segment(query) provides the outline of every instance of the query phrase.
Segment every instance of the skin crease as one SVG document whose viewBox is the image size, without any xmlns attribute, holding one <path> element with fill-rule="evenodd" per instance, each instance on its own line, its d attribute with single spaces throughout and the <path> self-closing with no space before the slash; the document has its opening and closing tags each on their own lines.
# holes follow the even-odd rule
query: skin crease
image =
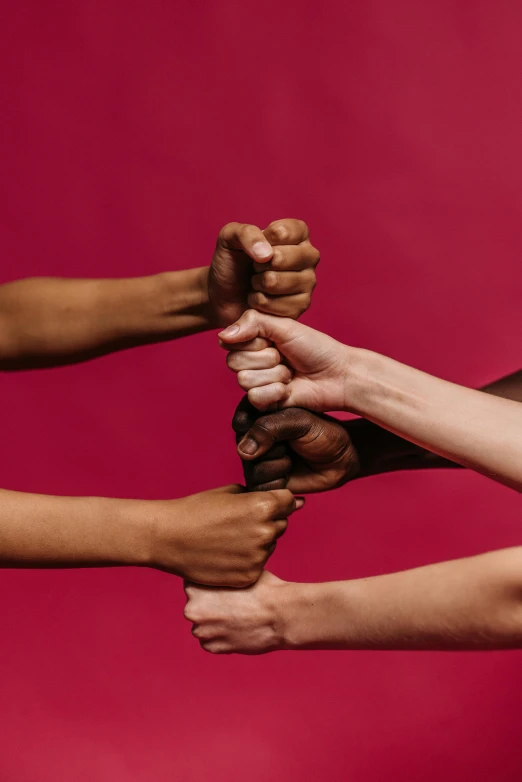
<svg viewBox="0 0 522 782">
<path fill-rule="evenodd" d="M 79 280 L 44 278 L 20 280 L 0 286 L 0 369 L 8 371 L 51 367 L 83 361 L 121 349 L 178 338 L 220 326 L 226 326 L 253 305 L 278 316 L 299 317 L 310 305 L 319 253 L 310 243 L 307 225 L 300 220 L 286 219 L 273 222 L 264 231 L 253 225 L 230 223 L 220 231 L 210 266 L 123 280 Z M 63 567 L 133 565 L 150 566 L 205 583 L 238 587 L 254 582 L 286 526 L 286 518 L 302 502 L 295 503 L 290 491 L 246 494 L 236 485 L 170 501 L 125 500 L 93 497 L 55 497 L 0 490 L 0 565 L 12 567 Z"/>
</svg>

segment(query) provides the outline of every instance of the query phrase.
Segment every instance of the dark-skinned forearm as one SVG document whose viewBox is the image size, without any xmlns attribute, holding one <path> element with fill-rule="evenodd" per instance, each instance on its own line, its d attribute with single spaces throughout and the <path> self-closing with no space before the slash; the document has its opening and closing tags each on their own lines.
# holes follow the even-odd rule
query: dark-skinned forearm
<svg viewBox="0 0 522 782">
<path fill-rule="evenodd" d="M 207 291 L 208 267 L 175 272 L 169 272 L 141 278 L 90 280 L 51 278 L 34 278 L 17 281 L 0 286 L 0 369 L 8 370 L 67 364 L 85 360 L 114 351 L 135 346 L 177 338 L 214 327 Z"/>
</svg>

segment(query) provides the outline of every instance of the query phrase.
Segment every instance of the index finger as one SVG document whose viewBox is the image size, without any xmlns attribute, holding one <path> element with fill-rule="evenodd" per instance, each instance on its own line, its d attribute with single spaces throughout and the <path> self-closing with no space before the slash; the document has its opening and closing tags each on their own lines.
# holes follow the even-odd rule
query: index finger
<svg viewBox="0 0 522 782">
<path fill-rule="evenodd" d="M 309 232 L 307 224 L 301 220 L 288 218 L 274 221 L 263 231 L 265 237 L 271 245 L 288 245 L 299 244 L 309 239 Z"/>
<path fill-rule="evenodd" d="M 254 260 L 261 261 L 266 261 L 272 257 L 273 253 L 271 245 L 261 230 L 255 225 L 232 222 L 223 227 L 218 237 L 217 245 L 229 250 L 243 251 Z"/>
</svg>

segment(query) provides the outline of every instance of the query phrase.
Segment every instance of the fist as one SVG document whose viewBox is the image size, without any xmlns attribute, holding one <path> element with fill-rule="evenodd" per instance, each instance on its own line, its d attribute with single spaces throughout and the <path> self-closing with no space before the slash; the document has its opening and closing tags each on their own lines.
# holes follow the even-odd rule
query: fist
<svg viewBox="0 0 522 782">
<path fill-rule="evenodd" d="M 225 653 L 259 654 L 285 648 L 284 635 L 284 624 L 278 612 L 285 601 L 285 588 L 290 585 L 265 571 L 255 585 L 247 589 L 237 590 L 210 589 L 190 584 L 185 585 L 187 601 L 184 613 L 186 619 L 193 623 L 192 633 L 199 641 L 203 649 L 212 653 Z"/>
<path fill-rule="evenodd" d="M 166 502 L 154 502 L 153 545 L 152 563 L 159 569 L 174 573 L 194 582 L 215 586 L 244 587 L 252 584 L 258 579 L 266 562 L 275 549 L 277 540 L 286 530 L 288 517 L 304 501 L 296 501 L 290 491 L 286 489 L 264 493 L 246 493 L 241 486 L 233 485 Z"/>
<path fill-rule="evenodd" d="M 294 219 L 284 219 L 273 222 L 263 231 L 253 225 L 234 223 L 227 224 L 220 232 L 208 277 L 208 292 L 217 327 L 227 326 L 239 318 L 249 307 L 265 313 L 297 319 L 310 305 L 312 293 L 316 283 L 315 269 L 320 259 L 319 253 L 310 242 L 308 228 L 304 222 Z"/>
<path fill-rule="evenodd" d="M 296 494 L 319 492 L 337 488 L 358 475 L 360 470 L 359 455 L 352 442 L 346 425 L 329 416 L 316 414 L 302 408 L 289 408 L 267 414 L 260 414 L 244 396 L 236 411 L 232 423 L 238 445 L 238 453 L 242 460 L 247 487 L 251 491 L 265 491 L 286 487 Z"/>
<path fill-rule="evenodd" d="M 280 407 L 300 407 L 320 412 L 336 410 L 347 410 L 357 412 L 353 404 L 353 398 L 358 387 L 357 376 L 352 367 L 354 356 L 353 349 L 320 332 L 288 318 L 275 317 L 250 309 L 236 322 L 219 333 L 218 338 L 223 348 L 228 351 L 227 362 L 229 368 L 236 373 L 239 385 L 247 392 L 249 400 L 259 410 L 265 410 L 275 403 Z"/>
</svg>

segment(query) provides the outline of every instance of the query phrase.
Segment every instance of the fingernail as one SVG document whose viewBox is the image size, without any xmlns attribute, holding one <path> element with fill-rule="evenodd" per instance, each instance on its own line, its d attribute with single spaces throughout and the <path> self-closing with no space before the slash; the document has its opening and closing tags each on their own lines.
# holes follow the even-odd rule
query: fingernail
<svg viewBox="0 0 522 782">
<path fill-rule="evenodd" d="M 305 503 L 305 498 L 303 497 L 297 497 L 295 498 L 296 502 L 296 510 L 302 508 Z"/>
<path fill-rule="evenodd" d="M 253 254 L 259 259 L 269 258 L 272 254 L 272 247 L 266 242 L 260 241 L 253 244 L 252 249 Z"/>
<path fill-rule="evenodd" d="M 258 448 L 258 443 L 251 437 L 246 437 L 239 443 L 239 449 L 244 453 L 248 455 L 254 455 Z"/>
<path fill-rule="evenodd" d="M 218 337 L 229 337 L 234 335 L 239 332 L 240 328 L 237 324 L 233 324 L 228 327 L 219 333 Z"/>
</svg>

